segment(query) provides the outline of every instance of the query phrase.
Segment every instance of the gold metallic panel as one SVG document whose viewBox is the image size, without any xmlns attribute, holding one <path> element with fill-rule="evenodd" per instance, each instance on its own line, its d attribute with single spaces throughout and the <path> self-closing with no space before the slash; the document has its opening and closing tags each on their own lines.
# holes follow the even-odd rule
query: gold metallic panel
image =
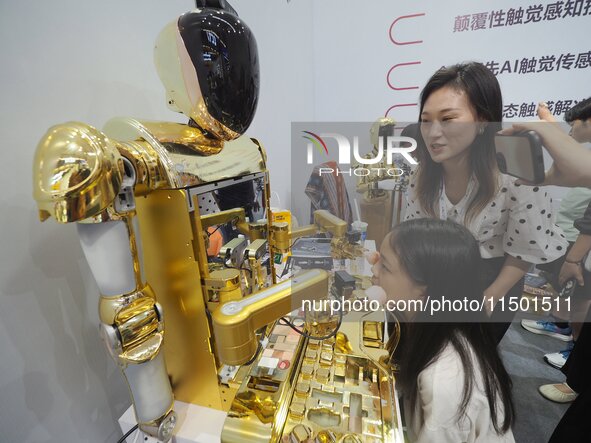
<svg viewBox="0 0 591 443">
<path fill-rule="evenodd" d="M 243 136 L 235 140 L 224 142 L 222 149 L 218 151 L 219 147 L 216 142 L 203 137 L 199 130 L 182 124 L 142 121 L 129 118 L 115 118 L 106 123 L 104 130 L 108 136 L 121 142 L 137 142 L 146 141 L 157 154 L 167 175 L 166 179 L 171 188 L 179 189 L 265 171 L 265 161 L 264 152 L 256 140 Z"/>
<path fill-rule="evenodd" d="M 223 403 L 218 385 L 217 366 L 210 345 L 209 325 L 202 291 L 200 269 L 194 257 L 193 243 L 194 239 L 184 191 L 173 191 L 159 190 L 136 200 L 137 213 L 143 245 L 145 274 L 165 314 L 165 325 L 166 337 L 163 346 L 167 369 L 170 376 L 174 394 L 176 399 L 218 409 L 226 409 L 229 405 Z"/>
<path fill-rule="evenodd" d="M 322 270 L 311 270 L 297 276 L 291 281 L 284 282 L 238 301 L 227 303 L 219 307 L 213 314 L 213 328 L 220 360 L 225 364 L 234 365 L 243 364 L 252 358 L 257 348 L 257 343 L 254 331 L 263 326 L 285 315 L 301 305 L 301 300 L 316 300 L 327 296 L 328 290 L 328 274 Z"/>
<path fill-rule="evenodd" d="M 224 142 L 218 139 L 206 137 L 200 129 L 185 124 L 169 122 L 150 121 L 142 120 L 144 127 L 157 139 L 162 143 L 171 143 L 180 144 L 188 147 L 197 153 L 206 156 L 218 154 L 224 148 Z"/>
<path fill-rule="evenodd" d="M 113 202 L 119 191 L 123 176 L 123 161 L 114 143 L 98 130 L 86 124 L 77 122 L 71 122 L 51 127 L 38 145 L 35 155 L 33 174 L 33 193 L 38 205 L 40 218 L 42 222 L 51 216 L 61 223 L 74 222 L 97 215 Z"/>
</svg>

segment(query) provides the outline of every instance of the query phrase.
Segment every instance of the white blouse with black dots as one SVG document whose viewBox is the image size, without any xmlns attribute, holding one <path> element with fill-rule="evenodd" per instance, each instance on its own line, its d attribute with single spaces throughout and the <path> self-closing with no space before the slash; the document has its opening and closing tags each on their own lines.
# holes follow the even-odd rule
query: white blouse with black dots
<svg viewBox="0 0 591 443">
<path fill-rule="evenodd" d="M 508 254 L 518 259 L 535 264 L 550 262 L 565 254 L 568 244 L 561 229 L 555 225 L 551 207 L 552 200 L 543 187 L 536 187 L 515 184 L 516 178 L 500 173 L 500 190 L 484 210 L 472 220 L 468 227 L 479 243 L 482 258 L 501 257 Z M 408 189 L 405 220 L 430 217 L 421 207 L 415 192 L 417 175 L 412 172 Z M 463 215 L 469 202 L 468 194 L 454 206 L 444 194 L 443 200 L 448 219 L 463 224 Z M 440 207 L 437 203 L 434 213 L 439 214 Z"/>
</svg>

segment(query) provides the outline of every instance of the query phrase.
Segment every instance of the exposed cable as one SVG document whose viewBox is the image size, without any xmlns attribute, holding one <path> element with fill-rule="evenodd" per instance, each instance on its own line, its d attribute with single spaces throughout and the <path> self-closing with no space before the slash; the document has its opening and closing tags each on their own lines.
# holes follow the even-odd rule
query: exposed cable
<svg viewBox="0 0 591 443">
<path fill-rule="evenodd" d="M 325 340 L 330 338 L 335 337 L 342 323 L 343 318 L 343 314 L 342 310 L 339 310 L 339 319 L 333 331 L 328 334 L 324 336 L 315 336 L 311 335 L 306 332 L 299 329 L 292 323 L 287 318 L 283 317 L 279 319 L 279 323 L 288 326 L 296 332 L 301 335 L 309 339 L 316 340 Z"/>
<path fill-rule="evenodd" d="M 123 443 L 134 431 L 138 429 L 138 424 L 136 424 L 119 439 L 117 443 Z M 138 433 L 139 435 L 139 432 Z"/>
</svg>

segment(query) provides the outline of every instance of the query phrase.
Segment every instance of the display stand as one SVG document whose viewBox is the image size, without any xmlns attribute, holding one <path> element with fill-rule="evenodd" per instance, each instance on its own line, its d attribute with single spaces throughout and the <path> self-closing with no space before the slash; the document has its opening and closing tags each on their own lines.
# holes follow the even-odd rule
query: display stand
<svg viewBox="0 0 591 443">
<path fill-rule="evenodd" d="M 174 408 L 178 416 L 178 423 L 171 443 L 220 443 L 220 438 L 226 416 L 225 412 L 182 402 L 176 400 Z M 124 434 L 136 424 L 133 408 L 129 407 L 125 413 L 120 417 L 119 422 L 121 428 Z M 138 438 L 135 432 L 126 439 L 127 443 L 134 443 L 134 438 L 136 443 L 158 443 L 160 440 L 141 434 Z"/>
</svg>

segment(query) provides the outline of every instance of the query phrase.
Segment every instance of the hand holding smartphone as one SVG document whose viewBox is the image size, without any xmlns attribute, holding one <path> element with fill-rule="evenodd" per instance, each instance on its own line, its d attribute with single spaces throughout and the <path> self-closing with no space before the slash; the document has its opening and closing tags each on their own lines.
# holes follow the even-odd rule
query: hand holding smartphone
<svg viewBox="0 0 591 443">
<path fill-rule="evenodd" d="M 495 144 L 497 160 L 498 165 L 501 172 L 527 181 L 531 183 L 536 184 L 543 182 L 545 177 L 545 172 L 541 139 L 535 131 L 526 131 L 508 135 L 499 134 L 495 135 Z"/>
</svg>

